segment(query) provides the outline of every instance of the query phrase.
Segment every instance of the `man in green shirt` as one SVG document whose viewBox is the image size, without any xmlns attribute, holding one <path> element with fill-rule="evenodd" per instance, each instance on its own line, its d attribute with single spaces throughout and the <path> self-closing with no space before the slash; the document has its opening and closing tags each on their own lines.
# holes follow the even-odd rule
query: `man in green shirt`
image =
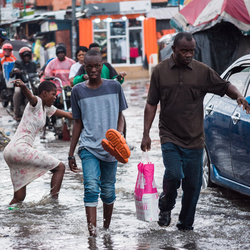
<svg viewBox="0 0 250 250">
<path fill-rule="evenodd" d="M 124 81 L 124 77 L 126 76 L 126 72 L 120 72 L 118 75 L 115 69 L 107 62 L 103 62 L 103 66 L 101 74 L 101 78 L 108 79 L 116 79 L 121 85 Z M 73 81 L 73 85 L 75 85 L 88 79 L 88 77 L 84 68 L 84 65 L 82 65 L 78 71 Z M 89 45 L 89 50 L 96 50 L 100 52 L 100 49 L 98 44 L 97 43 L 93 43 Z"/>
</svg>

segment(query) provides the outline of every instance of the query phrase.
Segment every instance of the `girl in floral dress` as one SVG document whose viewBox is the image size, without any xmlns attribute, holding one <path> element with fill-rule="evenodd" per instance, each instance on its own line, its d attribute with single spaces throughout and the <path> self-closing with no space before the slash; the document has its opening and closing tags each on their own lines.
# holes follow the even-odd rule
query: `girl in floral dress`
<svg viewBox="0 0 250 250">
<path fill-rule="evenodd" d="M 55 84 L 49 81 L 43 81 L 38 87 L 39 96 L 34 96 L 22 81 L 19 79 L 14 81 L 15 87 L 20 87 L 24 95 L 29 101 L 24 111 L 23 116 L 15 134 L 5 149 L 3 154 L 4 158 L 10 169 L 11 178 L 14 189 L 14 196 L 9 205 L 22 202 L 25 198 L 26 194 L 26 186 L 31 182 L 44 174 L 49 170 L 52 172 L 51 187 L 51 197 L 57 199 L 65 171 L 65 165 L 57 159 L 51 156 L 46 153 L 33 148 L 34 141 L 37 134 L 43 127 L 46 121 L 46 116 L 51 117 L 53 114 L 60 117 L 64 117 L 69 119 L 73 119 L 71 112 L 66 112 L 53 106 L 56 96 L 57 89 Z"/>
</svg>

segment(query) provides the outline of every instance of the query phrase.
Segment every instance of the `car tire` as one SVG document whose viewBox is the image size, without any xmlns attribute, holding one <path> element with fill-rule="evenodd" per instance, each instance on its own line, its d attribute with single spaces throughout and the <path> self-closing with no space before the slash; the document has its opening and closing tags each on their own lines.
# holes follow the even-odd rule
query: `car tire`
<svg viewBox="0 0 250 250">
<path fill-rule="evenodd" d="M 206 148 L 204 148 L 203 157 L 203 174 L 202 185 L 202 189 L 206 189 L 208 187 L 213 187 L 217 186 L 215 184 L 211 182 L 210 175 L 210 163 Z"/>
</svg>

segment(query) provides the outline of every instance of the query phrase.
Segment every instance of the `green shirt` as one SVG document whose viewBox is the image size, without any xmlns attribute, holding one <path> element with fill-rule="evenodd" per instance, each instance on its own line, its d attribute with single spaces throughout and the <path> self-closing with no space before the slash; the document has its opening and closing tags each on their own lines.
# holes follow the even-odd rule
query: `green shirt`
<svg viewBox="0 0 250 250">
<path fill-rule="evenodd" d="M 113 79 L 117 78 L 118 75 L 116 71 L 109 63 L 105 62 L 103 62 L 103 66 L 101 74 L 101 78 L 108 79 Z M 83 65 L 82 65 L 77 73 L 78 74 L 74 77 L 73 84 L 73 85 L 77 85 L 75 84 L 85 81 L 84 76 L 86 73 L 85 69 L 84 69 Z M 121 85 L 124 81 L 124 78 L 120 78 L 122 79 L 118 80 L 120 83 Z"/>
</svg>

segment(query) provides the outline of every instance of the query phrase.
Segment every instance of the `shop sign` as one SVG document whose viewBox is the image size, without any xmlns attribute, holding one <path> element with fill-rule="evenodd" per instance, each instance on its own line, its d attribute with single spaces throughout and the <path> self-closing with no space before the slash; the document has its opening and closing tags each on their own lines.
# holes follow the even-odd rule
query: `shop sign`
<svg viewBox="0 0 250 250">
<path fill-rule="evenodd" d="M 119 3 L 117 2 L 113 2 L 115 3 L 107 3 L 99 4 L 101 3 L 95 4 L 90 4 L 86 5 L 87 13 L 86 15 L 88 16 L 107 15 L 114 15 L 119 14 Z"/>
<path fill-rule="evenodd" d="M 47 21 L 45 22 L 43 22 L 40 27 L 41 27 L 41 32 L 48 32 L 49 30 L 49 22 Z"/>
<path fill-rule="evenodd" d="M 55 31 L 58 30 L 58 26 L 56 22 L 50 22 L 46 21 L 42 23 L 40 27 L 41 27 L 41 32 Z"/>
<path fill-rule="evenodd" d="M 1 8 L 1 21 L 5 21 L 14 20 L 12 19 L 16 20 L 20 15 L 20 10 L 16 8 L 12 8 L 8 7 L 6 8 Z"/>
<path fill-rule="evenodd" d="M 151 11 L 151 1 L 128 1 L 124 2 L 120 2 L 119 4 L 120 12 L 121 15 L 131 14 L 135 14 L 146 13 Z"/>
<path fill-rule="evenodd" d="M 49 30 L 52 31 L 58 30 L 58 27 L 56 23 L 54 22 L 50 22 L 49 25 Z"/>
</svg>

